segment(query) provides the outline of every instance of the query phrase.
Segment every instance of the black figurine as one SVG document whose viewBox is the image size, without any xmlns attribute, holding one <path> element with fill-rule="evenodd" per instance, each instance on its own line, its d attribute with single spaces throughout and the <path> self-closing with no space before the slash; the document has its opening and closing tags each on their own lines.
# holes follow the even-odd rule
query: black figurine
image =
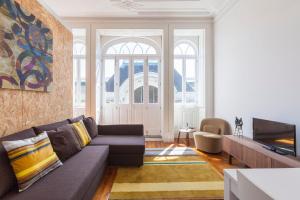
<svg viewBox="0 0 300 200">
<path fill-rule="evenodd" d="M 243 135 L 243 131 L 242 126 L 243 128 L 243 122 L 242 118 L 235 117 L 235 128 L 234 135 L 241 136 Z"/>
</svg>

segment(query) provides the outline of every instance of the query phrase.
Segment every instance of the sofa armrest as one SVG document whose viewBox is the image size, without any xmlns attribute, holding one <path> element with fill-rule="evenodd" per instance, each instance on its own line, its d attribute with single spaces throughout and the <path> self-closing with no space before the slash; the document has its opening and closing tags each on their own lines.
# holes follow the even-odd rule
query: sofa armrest
<svg viewBox="0 0 300 200">
<path fill-rule="evenodd" d="M 143 125 L 98 125 L 98 134 L 101 135 L 126 135 L 143 136 L 144 134 L 144 129 Z"/>
</svg>

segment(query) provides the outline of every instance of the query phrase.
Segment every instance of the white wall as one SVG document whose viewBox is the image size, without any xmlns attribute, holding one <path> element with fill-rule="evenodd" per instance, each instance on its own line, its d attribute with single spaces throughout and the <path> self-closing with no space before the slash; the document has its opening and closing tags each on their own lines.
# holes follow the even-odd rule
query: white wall
<svg viewBox="0 0 300 200">
<path fill-rule="evenodd" d="M 252 137 L 252 117 L 256 117 L 296 124 L 298 129 L 297 135 L 298 137 L 298 154 L 300 154 L 300 0 L 240 0 L 232 9 L 215 22 L 215 116 L 224 118 L 233 124 L 235 115 L 243 117 L 245 125 L 244 130 L 244 135 Z"/>
</svg>

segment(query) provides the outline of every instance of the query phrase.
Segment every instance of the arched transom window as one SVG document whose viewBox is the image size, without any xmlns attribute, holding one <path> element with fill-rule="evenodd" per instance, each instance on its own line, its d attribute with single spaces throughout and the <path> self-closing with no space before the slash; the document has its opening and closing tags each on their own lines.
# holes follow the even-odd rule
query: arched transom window
<svg viewBox="0 0 300 200">
<path fill-rule="evenodd" d="M 177 56 L 196 56 L 196 52 L 195 48 L 188 43 L 184 42 L 183 43 L 179 43 L 175 48 L 174 51 L 174 55 Z"/>
<path fill-rule="evenodd" d="M 125 55 L 123 54 L 130 55 L 157 55 L 158 53 L 156 49 L 152 46 L 148 44 L 140 42 L 120 42 L 122 43 L 118 43 L 108 48 L 106 52 L 106 55 Z"/>
<path fill-rule="evenodd" d="M 80 41 L 74 41 L 73 48 L 73 55 L 76 56 L 85 56 L 86 54 L 86 46 L 84 42 Z"/>
</svg>

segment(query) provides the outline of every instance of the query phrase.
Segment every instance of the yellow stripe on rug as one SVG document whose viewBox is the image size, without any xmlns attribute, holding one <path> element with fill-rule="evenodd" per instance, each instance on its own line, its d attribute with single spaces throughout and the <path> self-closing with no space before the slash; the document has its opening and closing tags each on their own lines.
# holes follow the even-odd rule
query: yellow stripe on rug
<svg viewBox="0 0 300 200">
<path fill-rule="evenodd" d="M 185 182 L 153 183 L 116 183 L 113 185 L 112 192 L 146 192 L 171 191 L 190 191 L 195 190 L 199 191 L 208 190 L 223 190 L 224 186 L 224 182 L 222 181 L 212 181 L 208 182 Z"/>
</svg>

